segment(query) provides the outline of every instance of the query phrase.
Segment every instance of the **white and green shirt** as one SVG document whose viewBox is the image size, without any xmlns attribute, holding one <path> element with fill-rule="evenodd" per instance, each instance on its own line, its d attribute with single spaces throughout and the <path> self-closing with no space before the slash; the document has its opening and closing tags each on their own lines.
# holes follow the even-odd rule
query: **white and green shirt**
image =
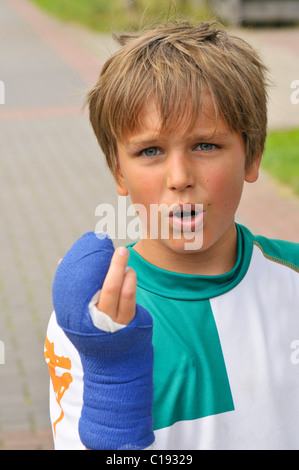
<svg viewBox="0 0 299 470">
<path fill-rule="evenodd" d="M 153 337 L 154 353 L 154 398 L 153 413 L 156 449 L 170 450 L 213 449 L 299 449 L 299 244 L 253 236 L 245 227 L 238 225 L 238 252 L 235 267 L 228 273 L 218 276 L 201 276 L 181 274 L 160 269 L 146 262 L 134 249 L 134 244 L 129 246 L 130 254 L 129 264 L 136 270 L 138 282 L 137 301 L 151 313 L 154 323 Z M 83 449 L 78 432 L 78 423 L 81 413 L 83 389 L 83 373 L 79 355 L 58 325 L 53 312 L 49 324 L 46 343 L 46 357 L 51 371 L 50 403 L 51 419 L 53 424 L 56 449 Z"/>
</svg>

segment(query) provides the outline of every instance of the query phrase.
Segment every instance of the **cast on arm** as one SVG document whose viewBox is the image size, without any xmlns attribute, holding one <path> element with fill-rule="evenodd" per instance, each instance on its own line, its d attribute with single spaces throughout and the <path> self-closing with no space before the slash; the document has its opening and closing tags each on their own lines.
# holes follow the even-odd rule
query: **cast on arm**
<svg viewBox="0 0 299 470">
<path fill-rule="evenodd" d="M 152 319 L 147 310 L 137 304 L 135 317 L 126 327 L 112 333 L 99 330 L 95 325 L 90 313 L 90 302 L 101 287 L 106 276 L 114 250 L 112 242 L 108 237 L 100 238 L 93 232 L 89 232 L 79 239 L 67 253 L 59 265 L 53 282 L 53 301 L 57 322 L 79 353 L 84 373 L 83 405 L 79 425 L 79 434 L 84 445 L 89 449 L 144 449 L 150 446 L 154 440 L 152 417 L 153 387 L 153 370 Z"/>
</svg>

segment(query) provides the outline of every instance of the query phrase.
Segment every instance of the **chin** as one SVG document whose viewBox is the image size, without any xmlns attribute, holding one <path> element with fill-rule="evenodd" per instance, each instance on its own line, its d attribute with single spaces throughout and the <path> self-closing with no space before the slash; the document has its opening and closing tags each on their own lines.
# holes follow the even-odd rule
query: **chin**
<svg viewBox="0 0 299 470">
<path fill-rule="evenodd" d="M 202 234 L 198 234 L 197 236 L 191 238 L 187 237 L 182 237 L 179 239 L 174 239 L 168 240 L 166 244 L 167 244 L 168 248 L 175 252 L 184 254 L 193 253 L 201 251 L 203 247 L 203 243 Z"/>
</svg>

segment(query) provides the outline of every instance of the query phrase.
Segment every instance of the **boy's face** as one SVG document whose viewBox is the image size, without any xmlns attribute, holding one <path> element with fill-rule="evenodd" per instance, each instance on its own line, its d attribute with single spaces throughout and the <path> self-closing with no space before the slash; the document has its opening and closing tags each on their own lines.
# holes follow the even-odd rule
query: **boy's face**
<svg viewBox="0 0 299 470">
<path fill-rule="evenodd" d="M 147 238 L 142 240 L 140 247 L 150 247 L 153 260 L 165 253 L 180 254 L 190 252 L 190 235 L 203 234 L 202 243 L 194 246 L 193 252 L 201 252 L 219 247 L 225 248 L 222 242 L 235 232 L 234 218 L 241 196 L 244 181 L 253 182 L 258 178 L 259 158 L 249 169 L 245 170 L 245 152 L 243 140 L 239 133 L 230 131 L 221 117 L 219 117 L 217 127 L 214 109 L 210 98 L 205 96 L 203 112 L 191 130 L 182 124 L 172 131 L 160 133 L 160 116 L 154 101 L 149 102 L 142 114 L 142 127 L 128 134 L 123 142 L 118 142 L 119 174 L 117 189 L 120 195 L 130 195 L 133 205 L 140 204 L 145 208 L 147 216 Z M 175 214 L 171 210 L 160 216 L 169 227 L 169 237 L 157 238 L 150 237 L 150 211 L 153 204 L 174 207 Z M 184 207 L 196 210 L 181 219 L 178 209 L 181 204 L 191 204 Z"/>
</svg>

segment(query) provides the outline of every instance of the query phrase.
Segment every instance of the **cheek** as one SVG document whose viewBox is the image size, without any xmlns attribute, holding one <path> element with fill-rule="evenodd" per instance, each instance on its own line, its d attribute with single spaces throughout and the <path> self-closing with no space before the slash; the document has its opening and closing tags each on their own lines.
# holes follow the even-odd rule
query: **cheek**
<svg viewBox="0 0 299 470">
<path fill-rule="evenodd" d="M 234 208 L 238 205 L 242 192 L 244 180 L 244 171 L 239 171 L 236 175 L 235 169 L 232 171 L 227 171 L 227 170 L 214 174 L 212 178 L 208 178 L 206 183 L 210 197 L 211 202 L 218 203 L 216 204 L 220 207 L 226 208 L 230 207 Z"/>
<path fill-rule="evenodd" d="M 160 179 L 156 177 L 156 176 L 153 172 L 149 178 L 148 172 L 144 175 L 142 171 L 137 172 L 134 175 L 132 171 L 130 178 L 128 182 L 128 189 L 132 200 L 134 197 L 134 202 L 138 203 L 142 203 L 146 205 L 151 202 L 153 203 L 158 202 L 161 189 L 161 183 Z"/>
<path fill-rule="evenodd" d="M 133 184 L 129 184 L 128 187 L 130 198 L 134 205 L 140 205 L 144 207 L 148 211 L 150 208 L 150 204 L 157 203 L 157 198 L 158 194 L 156 190 L 155 191 L 155 186 L 148 181 L 141 178 L 138 178 Z"/>
</svg>

